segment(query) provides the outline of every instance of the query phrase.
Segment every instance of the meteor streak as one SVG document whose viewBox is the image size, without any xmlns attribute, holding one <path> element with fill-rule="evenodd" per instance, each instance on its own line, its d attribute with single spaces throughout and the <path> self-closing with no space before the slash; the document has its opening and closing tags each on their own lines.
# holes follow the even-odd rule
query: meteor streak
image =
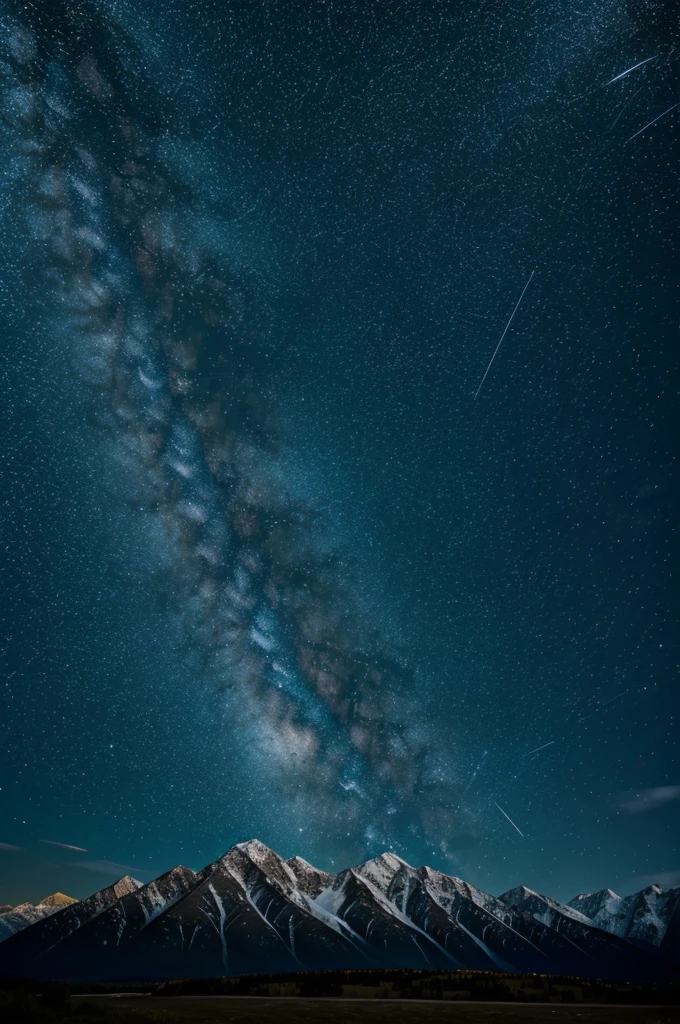
<svg viewBox="0 0 680 1024">
<path fill-rule="evenodd" d="M 625 690 L 602 703 L 601 707 L 607 706 L 607 705 L 625 695 L 629 690 L 627 689 Z"/>
<path fill-rule="evenodd" d="M 527 756 L 538 752 L 548 747 L 557 741 L 550 741 L 529 752 Z"/>
<path fill-rule="evenodd" d="M 47 840 L 42 839 L 38 841 L 47 845 L 51 845 L 65 849 L 80 852 L 88 852 L 87 848 L 82 848 L 78 846 Z"/>
<path fill-rule="evenodd" d="M 493 362 L 499 350 L 503 340 L 509 328 L 527 289 L 536 271 L 532 271 L 531 275 L 526 283 L 518 301 L 508 321 L 489 363 L 474 397 L 476 401 Z"/>
<path fill-rule="evenodd" d="M 640 129 L 625 142 L 624 145 L 631 141 L 644 131 L 670 112 L 678 107 L 680 103 L 675 103 L 670 107 Z"/>
<path fill-rule="evenodd" d="M 469 790 L 472 785 L 482 766 L 488 754 L 488 751 L 484 751 L 481 759 L 479 763 L 475 769 L 472 775 L 468 784 L 463 792 L 465 793 Z"/>
<path fill-rule="evenodd" d="M 509 816 L 500 806 L 495 800 L 494 804 L 520 835 L 524 838 L 524 834 Z"/>
<path fill-rule="evenodd" d="M 638 68 L 644 65 L 659 56 L 656 54 L 651 57 L 644 60 L 631 67 L 613 78 L 606 84 L 609 85 L 623 78 Z"/>
</svg>

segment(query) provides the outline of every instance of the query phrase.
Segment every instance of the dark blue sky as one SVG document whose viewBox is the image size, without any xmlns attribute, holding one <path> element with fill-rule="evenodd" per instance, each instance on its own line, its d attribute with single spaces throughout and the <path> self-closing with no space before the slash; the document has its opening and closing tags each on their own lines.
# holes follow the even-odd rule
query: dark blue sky
<svg viewBox="0 0 680 1024">
<path fill-rule="evenodd" d="M 130 869 L 143 880 L 181 861 L 195 869 L 250 835 L 327 868 L 341 868 L 388 848 L 498 892 L 521 882 L 562 899 L 607 885 L 622 891 L 680 880 L 677 611 L 679 224 L 677 171 L 680 32 L 670 4 L 589 1 L 462 4 L 447 2 L 122 2 L 58 3 L 37 17 L 6 3 L 2 202 L 3 317 L 1 487 L 2 746 L 0 750 L 0 903 L 36 899 L 57 888 L 80 897 Z M 478 394 L 478 387 L 530 274 L 531 281 Z"/>
</svg>

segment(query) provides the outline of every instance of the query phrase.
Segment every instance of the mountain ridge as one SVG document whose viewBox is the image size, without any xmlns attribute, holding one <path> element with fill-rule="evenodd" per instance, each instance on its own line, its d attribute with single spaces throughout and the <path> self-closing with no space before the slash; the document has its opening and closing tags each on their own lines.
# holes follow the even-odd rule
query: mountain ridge
<svg viewBox="0 0 680 1024">
<path fill-rule="evenodd" d="M 566 974 L 616 979 L 665 980 L 677 972 L 680 955 L 680 890 L 652 886 L 623 899 L 610 890 L 580 894 L 567 904 L 520 885 L 496 897 L 467 882 L 426 866 L 414 867 L 390 851 L 334 874 L 318 869 L 299 856 L 285 859 L 257 839 L 237 843 L 198 873 L 180 865 L 144 885 L 127 875 L 84 900 L 55 909 L 0 942 L 0 973 L 73 980 L 160 979 L 375 967 L 463 969 Z"/>
<path fill-rule="evenodd" d="M 0 906 L 0 942 L 42 919 L 66 907 L 79 901 L 60 892 L 55 892 L 35 905 L 27 902 L 16 906 L 6 905 Z"/>
</svg>

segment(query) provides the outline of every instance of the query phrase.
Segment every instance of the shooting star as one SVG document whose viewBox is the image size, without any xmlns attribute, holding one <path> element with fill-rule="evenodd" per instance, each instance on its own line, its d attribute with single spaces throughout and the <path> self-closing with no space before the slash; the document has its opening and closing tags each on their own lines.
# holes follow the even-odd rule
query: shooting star
<svg viewBox="0 0 680 1024">
<path fill-rule="evenodd" d="M 468 784 L 463 791 L 465 793 L 469 790 L 472 785 L 484 762 L 488 754 L 488 751 L 484 751 L 481 759 L 479 763 L 475 769 L 472 775 Z"/>
<path fill-rule="evenodd" d="M 508 321 L 489 363 L 474 397 L 476 401 L 493 362 L 499 350 L 503 340 L 509 328 L 527 289 L 536 271 L 532 271 L 531 275 L 526 283 L 517 303 Z"/>
<path fill-rule="evenodd" d="M 600 707 L 606 706 L 612 702 L 623 696 L 630 691 L 627 689 L 614 696 L 600 705 Z"/>
<path fill-rule="evenodd" d="M 499 809 L 504 816 L 522 837 L 525 838 L 524 834 L 512 820 L 509 816 L 500 806 L 495 800 L 494 802 L 495 806 Z"/>
<path fill-rule="evenodd" d="M 638 63 L 616 76 L 606 83 L 608 85 L 612 84 L 628 75 L 633 71 L 659 56 L 658 53 L 651 57 L 644 60 Z"/>
<path fill-rule="evenodd" d="M 38 841 L 45 844 L 51 845 L 69 850 L 80 852 L 88 852 L 87 848 L 82 848 L 74 845 L 66 844 L 54 841 L 46 840 L 42 839 Z"/>
<path fill-rule="evenodd" d="M 624 145 L 628 143 L 667 114 L 678 107 L 680 103 L 676 103 L 670 107 L 636 132 L 636 133 L 629 138 Z"/>
<path fill-rule="evenodd" d="M 534 754 L 548 747 L 557 741 L 550 741 L 529 752 L 527 756 Z"/>
<path fill-rule="evenodd" d="M 583 715 L 577 719 L 580 724 L 581 723 L 586 721 L 595 715 L 600 713 L 605 706 L 622 697 L 630 691 L 628 687 L 627 689 L 617 694 L 603 702 L 598 702 L 592 711 L 588 714 Z"/>
</svg>

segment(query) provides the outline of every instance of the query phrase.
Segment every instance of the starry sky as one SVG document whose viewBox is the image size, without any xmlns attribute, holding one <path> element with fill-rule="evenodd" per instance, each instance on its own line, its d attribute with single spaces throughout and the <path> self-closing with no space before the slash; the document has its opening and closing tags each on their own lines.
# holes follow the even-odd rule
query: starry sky
<svg viewBox="0 0 680 1024">
<path fill-rule="evenodd" d="M 199 869 L 235 842 L 254 837 L 334 871 L 389 849 L 499 893 L 520 882 L 561 899 L 609 885 L 621 892 L 680 882 L 680 766 L 678 762 L 678 500 L 680 36 L 676 6 L 666 0 L 488 0 L 472 5 L 443 0 L 2 0 L 0 179 L 2 357 L 0 361 L 0 903 L 36 900 L 57 889 L 81 898 L 129 871 L 144 882 L 180 862 Z"/>
</svg>

